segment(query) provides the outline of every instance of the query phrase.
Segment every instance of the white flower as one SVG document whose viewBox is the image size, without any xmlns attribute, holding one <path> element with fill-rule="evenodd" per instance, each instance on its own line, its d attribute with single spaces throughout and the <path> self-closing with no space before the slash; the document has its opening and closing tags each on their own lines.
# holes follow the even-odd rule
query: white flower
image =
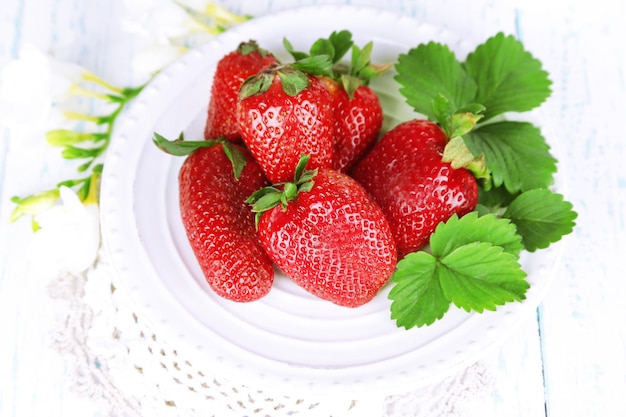
<svg viewBox="0 0 626 417">
<path fill-rule="evenodd" d="M 136 76 L 143 80 L 160 70 L 189 49 L 204 43 L 210 38 L 226 29 L 248 19 L 205 0 L 124 0 L 126 15 L 122 20 L 122 28 L 129 33 L 136 35 L 138 39 L 139 51 L 133 61 L 132 66 Z"/>
<path fill-rule="evenodd" d="M 95 91 L 95 87 L 118 93 L 120 90 L 106 83 L 96 76 L 78 65 L 60 61 L 42 52 L 32 45 L 26 44 L 21 48 L 18 58 L 11 61 L 0 71 L 0 124 L 13 130 L 29 133 L 40 133 L 52 128 L 73 128 L 76 124 L 76 117 L 68 118 L 68 114 L 83 115 L 91 104 L 84 100 L 84 97 L 106 98 L 102 92 Z"/>
<path fill-rule="evenodd" d="M 23 128 L 35 125 L 40 125 L 48 116 L 52 105 L 51 88 L 51 74 L 44 56 L 34 47 L 28 45 L 21 50 L 18 58 L 8 63 L 2 70 L 0 74 L 0 124 L 10 128 Z"/>
<path fill-rule="evenodd" d="M 172 40 L 183 37 L 194 30 L 194 24 L 185 11 L 171 0 L 124 0 L 124 5 L 127 12 L 126 16 L 122 19 L 122 29 L 132 34 L 135 34 L 152 45 L 167 45 L 171 44 Z"/>
<path fill-rule="evenodd" d="M 171 63 L 185 52 L 187 51 L 187 48 L 170 45 L 155 45 L 146 48 L 136 54 L 132 61 L 132 70 L 136 77 L 141 80 L 146 80 L 157 72 Z"/>
<path fill-rule="evenodd" d="M 35 220 L 40 228 L 34 235 L 29 254 L 29 262 L 34 273 L 49 278 L 54 278 L 65 272 L 79 274 L 93 265 L 97 257 L 100 240 L 99 217 L 99 208 L 95 200 L 87 199 L 84 205 L 72 189 L 62 186 L 59 190 L 62 203 L 36 215 Z"/>
</svg>

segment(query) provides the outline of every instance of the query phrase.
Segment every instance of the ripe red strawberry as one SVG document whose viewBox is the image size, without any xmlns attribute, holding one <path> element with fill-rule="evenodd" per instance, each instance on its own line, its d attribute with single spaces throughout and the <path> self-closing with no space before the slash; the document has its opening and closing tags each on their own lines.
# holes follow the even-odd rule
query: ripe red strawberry
<svg viewBox="0 0 626 417">
<path fill-rule="evenodd" d="M 374 91 L 366 85 L 362 84 L 357 87 L 351 97 L 342 85 L 326 78 L 325 82 L 333 99 L 333 108 L 335 121 L 334 128 L 334 142 L 333 169 L 346 173 L 351 167 L 367 153 L 378 137 L 383 121 L 383 111 L 378 97 Z"/>
<path fill-rule="evenodd" d="M 448 162 L 442 162 L 443 151 L 448 138 L 437 124 L 423 120 L 412 120 L 399 125 L 387 133 L 353 169 L 350 174 L 370 193 L 386 215 L 396 239 L 399 259 L 410 253 L 423 247 L 438 224 L 455 214 L 461 216 L 471 211 L 476 207 L 478 196 L 478 189 L 475 177 L 465 168 L 454 169 Z"/>
<path fill-rule="evenodd" d="M 355 45 L 352 39 L 352 34 L 347 30 L 332 32 L 328 38 L 317 39 L 310 48 L 309 52 L 296 51 L 289 41 L 284 40 L 283 44 L 295 60 L 314 59 L 324 55 L 328 56 L 332 63 L 330 70 L 322 78 L 333 98 L 334 126 L 334 153 L 332 167 L 341 172 L 347 172 L 369 149 L 378 137 L 383 121 L 382 107 L 377 95 L 369 86 L 371 80 L 383 74 L 392 65 L 372 65 L 370 59 L 373 48 L 373 42 L 367 43 L 362 49 Z M 351 50 L 351 60 L 349 64 L 340 62 L 344 55 Z"/>
<path fill-rule="evenodd" d="M 311 168 L 330 167 L 332 163 L 333 147 L 333 114 L 330 94 L 318 78 L 304 73 L 290 66 L 275 66 L 246 81 L 242 87 L 237 112 L 240 133 L 244 142 L 261 167 L 270 182 L 275 183 L 290 181 L 293 177 L 295 169 L 302 154 L 310 155 Z"/>
<path fill-rule="evenodd" d="M 259 237 L 267 252 L 277 266 L 296 283 L 314 295 L 342 306 L 355 307 L 365 304 L 373 298 L 392 275 L 397 260 L 395 242 L 390 228 L 381 210 L 360 185 L 347 175 L 328 168 L 310 171 L 303 171 L 308 158 L 304 157 L 298 166 L 294 182 L 287 183 L 280 189 L 271 186 L 256 193 L 250 199 L 257 214 Z"/>
<path fill-rule="evenodd" d="M 215 139 L 222 136 L 234 142 L 240 142 L 241 138 L 238 129 L 236 118 L 236 109 L 240 87 L 246 79 L 254 75 L 266 66 L 277 62 L 276 58 L 270 53 L 260 48 L 254 40 L 239 44 L 237 49 L 222 57 L 216 67 L 213 79 L 204 134 L 205 139 Z"/>
<path fill-rule="evenodd" d="M 244 148 L 224 140 L 188 142 L 180 141 L 169 141 L 155 134 L 155 141 L 160 148 L 176 155 L 188 155 L 179 172 L 179 202 L 182 221 L 191 246 L 208 284 L 217 294 L 232 301 L 245 302 L 256 300 L 267 294 L 273 282 L 274 272 L 272 263 L 259 242 L 255 226 L 255 215 L 245 200 L 256 190 L 268 184 L 259 167 Z"/>
</svg>

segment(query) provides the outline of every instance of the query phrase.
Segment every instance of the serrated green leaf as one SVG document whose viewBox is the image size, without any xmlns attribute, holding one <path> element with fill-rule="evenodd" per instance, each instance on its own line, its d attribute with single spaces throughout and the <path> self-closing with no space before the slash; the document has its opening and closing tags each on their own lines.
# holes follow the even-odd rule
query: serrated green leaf
<svg viewBox="0 0 626 417">
<path fill-rule="evenodd" d="M 526 275 L 516 257 L 499 247 L 487 242 L 476 242 L 459 247 L 441 259 L 441 270 L 439 276 L 441 287 L 447 299 L 451 300 L 456 306 L 468 311 L 482 312 L 486 310 L 494 311 L 499 306 L 508 302 L 524 300 L 529 284 L 525 279 Z"/>
<path fill-rule="evenodd" d="M 477 212 L 471 212 L 460 218 L 455 214 L 445 222 L 439 224 L 430 238 L 430 244 L 433 254 L 437 257 L 442 258 L 447 256 L 452 252 L 462 246 L 477 242 L 487 242 L 495 246 L 500 246 L 507 252 L 517 258 L 523 248 L 521 238 L 517 232 L 516 226 L 508 219 L 500 218 L 493 214 L 490 214 L 479 217 Z"/>
<path fill-rule="evenodd" d="M 448 46 L 438 43 L 430 42 L 426 44 L 421 44 L 404 54 L 400 54 L 396 66 L 397 74 L 395 79 L 401 85 L 400 92 L 406 99 L 407 103 L 417 112 L 423 114 L 433 121 L 432 101 L 435 96 L 442 94 L 449 101 L 455 110 L 475 100 L 477 89 L 475 81 L 467 75 L 463 67 Z"/>
<path fill-rule="evenodd" d="M 442 318 L 449 308 L 451 302 L 446 299 L 439 283 L 437 259 L 425 252 L 417 252 L 409 254 L 398 263 L 397 269 L 392 278 L 395 284 L 388 296 L 392 300 L 391 309 L 391 318 L 395 320 L 398 327 L 412 328 L 431 324 L 437 320 Z"/>
<path fill-rule="evenodd" d="M 497 187 L 504 185 L 510 193 L 538 188 L 546 188 L 553 183 L 553 175 L 556 171 L 556 159 L 551 155 L 549 147 L 538 128 L 527 122 L 504 121 L 484 125 L 465 135 L 464 140 L 466 145 L 474 155 L 484 155 L 485 162 L 492 174 L 493 185 Z"/>
<path fill-rule="evenodd" d="M 505 187 L 500 187 L 492 188 L 488 190 L 479 187 L 478 192 L 479 190 L 478 202 L 487 208 L 489 212 L 492 212 L 500 210 L 504 207 L 508 206 L 519 194 L 518 192 L 513 194 L 507 191 Z"/>
<path fill-rule="evenodd" d="M 536 189 L 524 192 L 514 199 L 507 208 L 503 216 L 510 219 L 516 226 L 525 248 L 530 252 L 546 248 L 552 243 L 556 242 L 573 231 L 577 214 L 573 209 L 573 205 L 569 202 L 564 200 L 563 196 L 546 189 Z"/>
<path fill-rule="evenodd" d="M 506 112 L 522 112 L 530 110 L 538 106 L 546 100 L 551 94 L 550 88 L 551 84 L 547 72 L 542 69 L 541 62 L 524 49 L 522 43 L 513 37 L 499 33 L 485 42 L 468 55 L 464 66 L 466 71 L 476 82 L 478 87 L 476 101 L 484 105 L 486 109 L 484 114 L 485 120 Z"/>
</svg>

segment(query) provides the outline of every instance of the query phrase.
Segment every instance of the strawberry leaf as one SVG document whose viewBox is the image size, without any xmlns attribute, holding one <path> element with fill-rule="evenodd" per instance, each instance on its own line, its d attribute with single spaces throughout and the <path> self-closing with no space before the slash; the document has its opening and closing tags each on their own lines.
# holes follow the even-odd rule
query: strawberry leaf
<svg viewBox="0 0 626 417">
<path fill-rule="evenodd" d="M 553 183 L 553 175 L 556 171 L 556 160 L 550 153 L 550 149 L 538 128 L 527 122 L 505 121 L 483 125 L 464 136 L 464 142 L 474 156 L 484 155 L 485 162 L 492 175 L 493 186 L 498 187 L 502 185 L 511 193 L 538 188 L 546 188 Z"/>
<path fill-rule="evenodd" d="M 474 80 L 469 76 L 448 46 L 438 43 L 430 42 L 426 44 L 421 44 L 404 54 L 400 54 L 396 66 L 397 74 L 394 79 L 401 85 L 400 92 L 406 99 L 407 103 L 417 112 L 426 116 L 431 120 L 436 120 L 432 102 L 435 97 L 441 93 L 450 104 L 450 113 L 455 113 L 458 108 L 475 101 L 477 86 Z"/>
<path fill-rule="evenodd" d="M 437 320 L 442 318 L 449 308 L 450 302 L 443 293 L 438 276 L 439 271 L 436 258 L 425 252 L 415 252 L 407 255 L 397 264 L 397 269 L 392 278 L 395 284 L 389 294 L 389 298 L 393 301 L 391 305 L 391 318 L 395 320 L 398 327 L 412 328 L 431 324 Z"/>
<path fill-rule="evenodd" d="M 449 255 L 455 248 L 475 242 L 488 242 L 496 246 L 500 246 L 506 251 L 517 257 L 523 248 L 520 237 L 514 224 L 509 220 L 496 217 L 493 213 L 479 217 L 477 212 L 471 212 L 460 218 L 454 214 L 446 223 L 441 223 L 437 226 L 436 231 L 430 238 L 431 251 L 441 257 Z"/>
<path fill-rule="evenodd" d="M 507 208 L 503 215 L 514 223 L 522 239 L 525 249 L 531 252 L 548 247 L 552 243 L 556 242 L 573 231 L 577 214 L 573 209 L 571 202 L 564 201 L 563 196 L 546 189 L 536 189 L 524 192 L 515 198 Z"/>
<path fill-rule="evenodd" d="M 439 277 L 441 286 L 447 298 L 457 306 L 467 311 L 475 311 L 481 313 L 485 310 L 495 311 L 497 306 L 510 302 L 523 300 L 529 285 L 525 279 L 526 275 L 516 257 L 499 247 L 486 242 L 473 242 L 459 247 L 440 259 L 441 263 Z"/>
<path fill-rule="evenodd" d="M 516 234 L 516 228 L 509 220 L 490 215 L 480 217 L 474 212 L 460 218 L 453 216 L 447 222 L 439 224 L 430 239 L 430 249 L 432 253 L 421 251 L 408 254 L 398 264 L 392 280 L 395 284 L 389 294 L 391 301 L 391 314 L 398 326 L 408 328 L 432 324 L 436 320 L 441 319 L 452 303 L 468 311 L 482 312 L 493 309 L 508 302 L 523 300 L 529 285 L 525 279 L 526 275 L 518 261 L 518 257 L 521 250 L 520 236 Z"/>
<path fill-rule="evenodd" d="M 485 120 L 506 112 L 522 112 L 530 110 L 538 106 L 546 100 L 551 94 L 550 85 L 547 72 L 542 69 L 541 63 L 525 50 L 521 42 L 512 37 L 499 33 L 485 42 L 468 55 L 464 66 L 467 73 L 475 80 L 478 87 L 475 100 L 485 106 L 486 110 L 484 114 Z"/>
<path fill-rule="evenodd" d="M 487 190 L 479 186 L 479 196 L 478 200 L 479 204 L 487 209 L 487 212 L 493 213 L 498 212 L 503 208 L 507 207 L 520 193 L 511 193 L 507 191 L 505 187 L 501 186 L 502 187 L 493 187 Z"/>
</svg>

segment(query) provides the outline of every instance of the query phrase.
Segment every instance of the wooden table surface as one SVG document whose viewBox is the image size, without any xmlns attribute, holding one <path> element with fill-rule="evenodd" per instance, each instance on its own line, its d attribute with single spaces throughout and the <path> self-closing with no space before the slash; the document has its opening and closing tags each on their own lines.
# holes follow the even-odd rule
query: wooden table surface
<svg viewBox="0 0 626 417">
<path fill-rule="evenodd" d="M 534 318 L 501 346 L 486 355 L 483 361 L 493 382 L 487 394 L 471 409 L 474 416 L 568 417 L 573 416 L 626 416 L 626 283 L 626 140 L 623 130 L 626 107 L 626 51 L 624 47 L 626 10 L 624 3 L 605 0 L 560 2 L 541 1 L 449 0 L 434 2 L 424 0 L 348 1 L 338 2 L 383 7 L 441 26 L 470 39 L 485 39 L 500 30 L 515 35 L 543 62 L 553 81 L 553 95 L 544 107 L 558 141 L 555 152 L 566 183 L 564 193 L 579 214 L 575 231 L 564 239 L 565 251 L 552 286 Z M 69 363 L 50 346 L 51 330 L 64 313 L 65 306 L 49 298 L 49 276 L 32 272 L 32 261 L 27 260 L 32 236 L 29 221 L 7 222 L 14 205 L 9 199 L 15 195 L 26 195 L 54 185 L 75 168 L 40 139 L 25 139 L 5 128 L 0 131 L 0 364 L 0 416 L 101 416 L 103 406 L 70 388 L 77 376 L 71 375 Z M 116 85 L 136 85 L 139 76 L 131 70 L 132 57 L 145 46 L 122 23 L 127 12 L 124 1 L 104 0 L 2 0 L 0 4 L 0 68 L 9 63 L 27 43 L 66 61 L 76 63 Z M 218 3 L 235 12 L 258 16 L 302 5 L 329 3 L 322 1 L 259 0 L 255 1 L 227 0 Z"/>
</svg>

